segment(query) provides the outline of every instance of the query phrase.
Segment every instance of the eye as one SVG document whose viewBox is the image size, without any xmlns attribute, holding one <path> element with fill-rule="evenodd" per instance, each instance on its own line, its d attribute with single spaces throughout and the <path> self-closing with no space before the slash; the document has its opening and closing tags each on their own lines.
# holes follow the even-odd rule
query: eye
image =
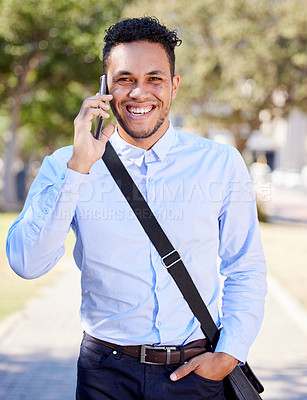
<svg viewBox="0 0 307 400">
<path fill-rule="evenodd" d="M 120 77 L 122 78 L 118 78 L 117 81 L 119 83 L 126 83 L 131 81 L 132 80 L 128 77 Z"/>
<path fill-rule="evenodd" d="M 152 77 L 151 76 L 149 80 L 151 81 L 158 82 L 159 82 L 163 79 L 162 78 L 157 76 L 153 76 Z"/>
</svg>

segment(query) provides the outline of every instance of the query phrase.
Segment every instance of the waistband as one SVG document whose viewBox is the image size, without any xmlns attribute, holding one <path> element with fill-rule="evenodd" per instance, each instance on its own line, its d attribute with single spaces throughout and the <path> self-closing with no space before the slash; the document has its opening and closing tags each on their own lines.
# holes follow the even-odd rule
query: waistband
<svg viewBox="0 0 307 400">
<path fill-rule="evenodd" d="M 201 339 L 191 342 L 184 346 L 159 346 L 145 345 L 123 346 L 101 340 L 89 335 L 93 339 L 106 346 L 117 351 L 119 350 L 123 353 L 138 358 L 141 363 L 160 365 L 181 364 L 196 356 L 209 351 L 209 347 L 207 348 L 207 339 Z"/>
</svg>

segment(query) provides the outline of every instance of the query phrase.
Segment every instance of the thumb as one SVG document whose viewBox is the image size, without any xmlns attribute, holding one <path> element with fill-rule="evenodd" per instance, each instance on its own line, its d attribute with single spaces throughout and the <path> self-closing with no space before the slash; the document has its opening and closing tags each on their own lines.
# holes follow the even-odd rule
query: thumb
<svg viewBox="0 0 307 400">
<path fill-rule="evenodd" d="M 109 140 L 113 133 L 115 129 L 115 126 L 112 124 L 108 124 L 103 130 L 99 139 L 101 141 L 105 144 L 106 144 L 108 140 Z"/>
<path fill-rule="evenodd" d="M 170 379 L 173 381 L 176 381 L 182 378 L 187 375 L 194 370 L 194 369 L 191 362 L 187 362 L 187 363 L 181 366 L 170 375 Z"/>
</svg>

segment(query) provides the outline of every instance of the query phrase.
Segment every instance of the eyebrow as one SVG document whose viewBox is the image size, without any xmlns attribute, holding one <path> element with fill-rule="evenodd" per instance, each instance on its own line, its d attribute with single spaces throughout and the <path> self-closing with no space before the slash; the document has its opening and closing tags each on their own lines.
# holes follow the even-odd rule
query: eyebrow
<svg viewBox="0 0 307 400">
<path fill-rule="evenodd" d="M 165 75 L 165 73 L 163 71 L 159 70 L 155 70 L 151 71 L 145 74 L 146 75 Z"/>
<path fill-rule="evenodd" d="M 113 79 L 114 78 L 118 76 L 125 75 L 132 75 L 132 73 L 128 71 L 122 70 L 121 70 L 117 72 L 113 75 Z"/>
<path fill-rule="evenodd" d="M 116 79 L 116 77 L 124 75 L 128 76 L 132 76 L 133 74 L 132 72 L 124 70 L 120 70 L 114 74 L 112 78 L 115 79 Z M 145 73 L 145 76 L 161 75 L 165 76 L 166 74 L 161 70 L 160 70 L 156 69 L 158 70 L 153 70 L 147 73 Z"/>
</svg>

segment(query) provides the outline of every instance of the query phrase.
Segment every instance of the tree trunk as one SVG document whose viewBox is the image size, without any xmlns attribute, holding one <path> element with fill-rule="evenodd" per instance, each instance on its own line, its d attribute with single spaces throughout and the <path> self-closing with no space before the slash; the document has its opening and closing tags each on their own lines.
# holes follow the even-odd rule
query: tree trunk
<svg viewBox="0 0 307 400">
<path fill-rule="evenodd" d="M 242 124 L 238 123 L 234 124 L 231 125 L 231 130 L 235 142 L 235 146 L 240 153 L 243 154 L 243 153 L 246 148 L 247 143 L 249 139 L 253 132 L 257 129 L 259 129 L 259 121 L 260 120 L 256 119 L 248 122 L 250 128 L 249 133 L 242 136 L 241 130 L 242 128 L 243 122 Z"/>
<path fill-rule="evenodd" d="M 242 137 L 241 134 L 241 125 L 239 124 L 232 124 L 231 129 L 231 131 L 233 135 L 235 143 L 235 146 L 240 153 L 242 154 L 245 149 L 247 140 L 247 138 Z"/>
<path fill-rule="evenodd" d="M 17 133 L 19 126 L 19 116 L 21 104 L 21 99 L 17 98 L 14 102 L 15 106 L 11 107 L 11 121 L 7 136 L 6 144 L 5 161 L 4 179 L 3 194 L 3 200 L 2 208 L 5 210 L 18 210 L 21 206 L 20 201 L 18 201 L 17 190 L 15 164 L 17 157 L 18 153 L 17 144 Z"/>
<path fill-rule="evenodd" d="M 22 205 L 19 199 L 18 201 L 17 189 L 16 172 L 15 167 L 18 154 L 18 147 L 17 134 L 20 124 L 20 115 L 24 94 L 26 93 L 27 85 L 27 75 L 38 67 L 42 54 L 39 50 L 36 53 L 32 54 L 28 61 L 27 59 L 24 64 L 20 64 L 19 69 L 21 72 L 18 78 L 18 82 L 16 89 L 12 95 L 12 105 L 10 114 L 11 120 L 6 142 L 5 163 L 4 181 L 2 201 L 2 208 L 5 210 L 19 210 Z"/>
</svg>

